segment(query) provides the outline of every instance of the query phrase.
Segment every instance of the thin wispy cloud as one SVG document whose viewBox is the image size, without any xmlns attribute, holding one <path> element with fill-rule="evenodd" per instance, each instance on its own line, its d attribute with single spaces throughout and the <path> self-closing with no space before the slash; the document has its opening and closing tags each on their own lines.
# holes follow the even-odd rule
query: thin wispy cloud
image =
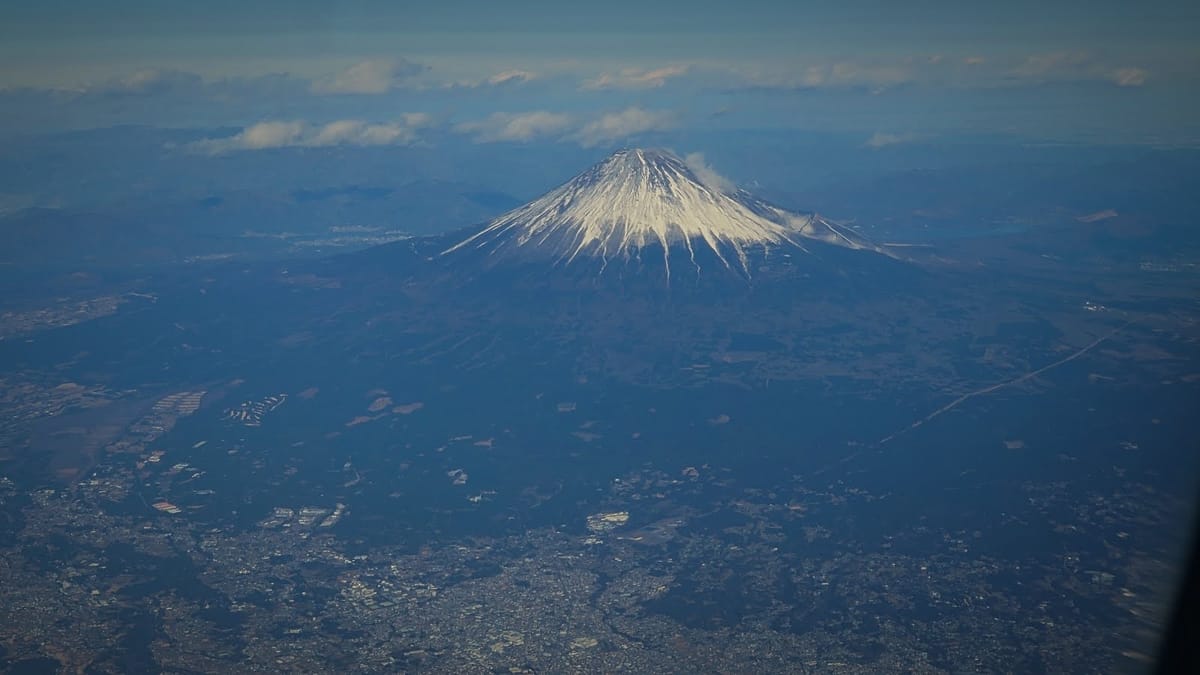
<svg viewBox="0 0 1200 675">
<path fill-rule="evenodd" d="M 123 97 L 169 97 L 202 98 L 219 101 L 250 101 L 278 97 L 303 97 L 309 93 L 313 85 L 311 80 L 287 73 L 269 73 L 231 76 L 214 79 L 207 79 L 194 72 L 168 68 L 147 68 L 70 88 L 56 88 L 45 90 L 84 99 Z"/>
<path fill-rule="evenodd" d="M 88 93 L 123 95 L 144 95 L 183 91 L 192 91 L 201 89 L 205 84 L 202 78 L 194 73 L 172 69 L 159 69 L 151 68 L 137 71 L 127 75 L 110 79 L 84 89 Z"/>
<path fill-rule="evenodd" d="M 875 132 L 863 145 L 868 148 L 877 149 L 900 144 L 910 143 L 918 139 L 915 134 L 907 133 L 899 134 L 895 133 Z"/>
<path fill-rule="evenodd" d="M 595 78 L 586 80 L 579 87 L 584 90 L 627 89 L 641 89 L 656 88 L 664 86 L 668 80 L 687 74 L 690 68 L 686 65 L 673 65 L 652 69 L 627 68 L 617 73 L 604 73 Z"/>
<path fill-rule="evenodd" d="M 363 147 L 376 146 L 409 145 L 419 140 L 419 132 L 432 124 L 432 117 L 423 113 L 409 113 L 395 121 L 383 123 L 370 123 L 359 120 L 340 120 L 321 125 L 313 125 L 297 120 L 277 120 L 261 122 L 247 127 L 233 136 L 198 141 L 188 146 L 191 151 L 216 155 L 239 151 L 258 150 L 292 147 L 311 147 L 356 146 Z"/>
<path fill-rule="evenodd" d="M 832 86 L 894 86 L 911 82 L 916 78 L 914 65 L 907 63 L 859 63 L 847 61 L 821 66 L 813 66 L 806 69 L 803 81 L 804 85 L 815 87 Z"/>
<path fill-rule="evenodd" d="M 1027 56 L 1019 65 L 1012 69 L 1012 74 L 1017 77 L 1024 78 L 1057 78 L 1067 75 L 1079 75 L 1086 71 L 1092 64 L 1092 59 L 1088 54 L 1081 52 L 1054 52 Z"/>
<path fill-rule="evenodd" d="M 825 63 L 798 64 L 788 70 L 740 71 L 741 85 L 757 89 L 799 90 L 860 89 L 881 93 L 893 88 L 908 86 L 961 89 L 980 89 L 1031 86 L 1063 82 L 1110 83 L 1125 87 L 1143 86 L 1150 74 L 1144 68 L 1112 62 L 1082 51 L 1063 51 L 1004 58 L 974 56 L 951 58 L 941 54 L 855 60 L 851 59 Z"/>
<path fill-rule="evenodd" d="M 571 127 L 573 120 L 570 115 L 545 111 L 532 111 L 521 113 L 496 112 L 482 120 L 460 123 L 453 128 L 456 132 L 471 135 L 477 143 L 500 142 L 505 141 L 526 142 L 541 138 L 560 136 Z"/>
<path fill-rule="evenodd" d="M 802 90 L 859 88 L 876 89 L 892 87 L 912 83 L 922 79 L 922 70 L 929 71 L 946 67 L 942 59 L 926 59 L 905 58 L 894 60 L 852 61 L 848 60 L 824 63 L 799 64 L 785 70 L 769 69 L 760 71 L 734 72 L 732 76 L 740 79 L 740 85 L 758 89 Z"/>
<path fill-rule="evenodd" d="M 499 87 L 516 86 L 530 82 L 539 78 L 538 74 L 530 71 L 519 69 L 509 69 L 476 79 L 462 79 L 451 82 L 445 82 L 439 86 L 446 88 L 454 88 L 477 89 L 493 87 Z"/>
<path fill-rule="evenodd" d="M 536 74 L 523 70 L 506 70 L 488 77 L 485 81 L 487 85 L 497 86 L 505 84 L 520 83 L 528 82 L 536 78 Z"/>
<path fill-rule="evenodd" d="M 1086 52 L 1057 52 L 1028 56 L 1016 67 L 1009 72 L 1010 79 L 1020 82 L 1041 83 L 1074 81 L 1079 82 L 1109 82 L 1121 87 L 1139 87 L 1144 85 L 1150 73 L 1143 68 L 1129 65 L 1115 66 L 1111 63 Z"/>
<path fill-rule="evenodd" d="M 426 70 L 426 66 L 408 61 L 404 59 L 380 59 L 364 61 L 351 66 L 331 77 L 317 80 L 312 83 L 312 92 L 320 94 L 384 94 L 407 83 Z"/>
<path fill-rule="evenodd" d="M 1110 79 L 1119 86 L 1124 87 L 1139 87 L 1145 84 L 1149 74 L 1146 70 L 1135 67 L 1126 67 L 1116 69 L 1110 73 Z"/>
</svg>

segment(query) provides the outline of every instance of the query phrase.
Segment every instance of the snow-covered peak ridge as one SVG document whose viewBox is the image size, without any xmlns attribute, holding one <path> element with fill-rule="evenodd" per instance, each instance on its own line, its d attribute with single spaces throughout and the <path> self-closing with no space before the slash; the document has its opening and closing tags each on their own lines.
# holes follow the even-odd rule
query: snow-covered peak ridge
<svg viewBox="0 0 1200 675">
<path fill-rule="evenodd" d="M 660 244 L 665 262 L 672 246 L 684 247 L 694 262 L 699 249 L 709 249 L 724 266 L 749 272 L 747 253 L 760 248 L 783 246 L 802 248 L 802 239 L 814 239 L 840 246 L 875 249 L 849 231 L 833 226 L 819 217 L 793 214 L 756 200 L 741 192 L 731 194 L 705 184 L 678 156 L 663 150 L 629 149 L 618 151 L 568 182 L 537 199 L 495 219 L 481 231 L 445 252 L 475 248 L 494 254 L 516 251 L 537 252 L 568 264 L 580 257 L 594 257 L 604 260 L 637 258 L 646 245 Z"/>
</svg>

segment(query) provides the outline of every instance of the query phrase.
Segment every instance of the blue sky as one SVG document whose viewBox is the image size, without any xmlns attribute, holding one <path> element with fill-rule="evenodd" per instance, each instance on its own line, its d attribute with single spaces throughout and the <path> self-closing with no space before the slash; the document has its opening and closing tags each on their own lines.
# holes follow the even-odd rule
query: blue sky
<svg viewBox="0 0 1200 675">
<path fill-rule="evenodd" d="M 858 133 L 880 146 L 936 136 L 969 133 L 998 133 L 1045 139 L 1193 145 L 1200 136 L 1190 111 L 1200 100 L 1200 3 L 1171 2 L 852 2 L 506 2 L 366 3 L 121 1 L 88 3 L 52 1 L 0 8 L 0 133 L 22 133 L 126 124 L 230 128 L 194 151 L 229 152 L 287 145 L 414 144 L 434 132 L 455 133 L 479 142 L 566 142 L 586 146 L 621 142 L 639 133 L 670 128 L 793 128 Z"/>
</svg>

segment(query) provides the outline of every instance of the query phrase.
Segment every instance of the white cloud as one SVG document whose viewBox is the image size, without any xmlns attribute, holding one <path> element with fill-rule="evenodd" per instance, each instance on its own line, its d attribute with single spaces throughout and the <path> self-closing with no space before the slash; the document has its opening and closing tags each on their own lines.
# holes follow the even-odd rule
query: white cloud
<svg viewBox="0 0 1200 675">
<path fill-rule="evenodd" d="M 675 126 L 676 118 L 672 112 L 647 110 L 637 107 L 631 107 L 622 111 L 606 114 L 586 124 L 573 137 L 585 148 L 621 140 L 640 133 L 666 130 Z"/>
<path fill-rule="evenodd" d="M 898 134 L 880 132 L 876 132 L 864 143 L 864 147 L 876 149 L 894 145 L 912 142 L 916 140 L 916 136 L 910 133 Z"/>
<path fill-rule="evenodd" d="M 475 142 L 515 141 L 526 142 L 539 138 L 557 136 L 568 130 L 572 123 L 572 118 L 567 114 L 542 111 L 534 111 L 523 113 L 495 113 L 482 120 L 462 123 L 455 126 L 454 130 L 460 133 L 473 135 Z"/>
<path fill-rule="evenodd" d="M 246 128 L 241 132 L 228 140 L 230 149 L 260 149 L 278 147 L 294 144 L 302 137 L 305 129 L 304 124 L 298 121 L 270 121 L 256 124 Z M 214 148 L 220 147 L 214 144 Z"/>
<path fill-rule="evenodd" d="M 633 68 L 628 68 L 616 73 L 605 73 L 593 79 L 584 81 L 580 88 L 587 90 L 620 89 L 641 89 L 662 87 L 668 79 L 684 75 L 689 71 L 689 65 L 672 65 L 648 70 Z"/>
<path fill-rule="evenodd" d="M 204 140 L 191 144 L 190 149 L 209 154 L 222 154 L 235 151 L 292 147 L 326 147 L 346 145 L 363 147 L 412 144 L 419 139 L 419 129 L 431 125 L 431 117 L 422 113 L 412 113 L 402 116 L 397 122 L 383 123 L 369 123 L 357 120 L 340 120 L 317 126 L 309 125 L 301 121 L 266 121 L 249 126 L 231 137 Z"/>
<path fill-rule="evenodd" d="M 1125 67 L 1116 69 L 1110 73 L 1110 79 L 1119 86 L 1124 87 L 1138 87 L 1144 85 L 1148 76 L 1148 72 L 1140 68 L 1134 67 Z"/>
<path fill-rule="evenodd" d="M 708 165 L 702 153 L 692 153 L 684 156 L 684 162 L 700 181 L 705 186 L 722 193 L 732 193 L 736 191 L 736 186 L 729 180 L 718 173 Z"/>
<path fill-rule="evenodd" d="M 326 94 L 383 94 L 399 86 L 424 71 L 427 67 L 402 59 L 379 59 L 365 61 L 352 65 L 333 77 L 314 81 L 312 87 L 313 93 Z"/>
</svg>

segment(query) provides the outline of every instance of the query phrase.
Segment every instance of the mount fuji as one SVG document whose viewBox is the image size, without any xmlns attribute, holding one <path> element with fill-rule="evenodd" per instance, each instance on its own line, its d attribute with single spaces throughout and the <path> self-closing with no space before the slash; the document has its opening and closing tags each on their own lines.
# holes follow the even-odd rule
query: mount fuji
<svg viewBox="0 0 1200 675">
<path fill-rule="evenodd" d="M 554 266 L 592 265 L 600 275 L 615 264 L 661 267 L 668 281 L 680 262 L 697 275 L 714 268 L 749 278 L 764 261 L 818 253 L 831 249 L 847 249 L 873 256 L 894 256 L 853 230 L 817 215 L 791 212 L 759 200 L 743 190 L 731 190 L 701 175 L 676 155 L 664 150 L 626 149 L 617 152 L 550 192 L 497 218 L 477 232 L 445 249 L 441 255 L 450 258 L 473 252 L 493 264 L 503 261 L 549 260 Z"/>
</svg>

